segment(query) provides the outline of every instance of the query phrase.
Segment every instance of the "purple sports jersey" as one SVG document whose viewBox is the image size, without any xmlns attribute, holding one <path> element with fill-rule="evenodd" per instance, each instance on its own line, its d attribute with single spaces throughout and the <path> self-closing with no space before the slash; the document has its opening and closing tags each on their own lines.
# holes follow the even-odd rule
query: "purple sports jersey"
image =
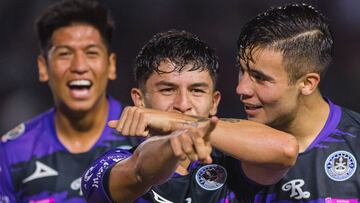
<svg viewBox="0 0 360 203">
<path fill-rule="evenodd" d="M 151 188 L 147 193 L 136 200 L 135 203 L 176 203 L 180 202 L 191 203 L 230 203 L 249 202 L 253 198 L 253 194 L 261 187 L 245 178 L 242 173 L 239 161 L 225 155 L 217 151 L 212 152 L 213 164 L 204 165 L 199 162 L 192 162 L 188 168 L 189 174 L 184 176 L 174 173 L 172 177 L 165 183 Z M 89 203 L 105 202 L 112 202 L 111 198 L 108 193 L 105 185 L 108 183 L 108 175 L 112 167 L 118 162 L 127 158 L 132 154 L 130 151 L 121 149 L 113 149 L 102 156 L 94 162 L 91 166 L 84 174 L 82 178 L 82 190 Z"/>
<path fill-rule="evenodd" d="M 360 173 L 358 163 L 360 156 L 360 114 L 354 112 L 338 106 L 329 101 L 330 109 L 330 113 L 325 125 L 317 137 L 305 152 L 299 154 L 296 164 L 292 167 L 284 178 L 276 184 L 264 190 L 256 196 L 255 202 L 262 203 L 279 202 L 283 203 L 296 202 L 323 203 L 358 203 L 360 199 Z"/>
<path fill-rule="evenodd" d="M 115 130 L 105 126 L 100 137 L 96 143 L 88 152 L 73 154 L 68 151 L 59 140 L 55 130 L 54 121 L 54 117 L 55 109 L 53 108 L 48 111 L 26 122 L 19 125 L 1 138 L 0 151 L 0 203 L 6 203 L 10 202 L 43 203 L 63 202 L 74 203 L 85 202 L 80 186 L 80 177 L 93 160 L 109 149 L 116 147 L 129 148 L 139 143 L 137 139 L 120 136 Z M 109 105 L 109 109 L 107 121 L 119 118 L 122 108 L 121 104 L 112 98 L 108 96 Z"/>
</svg>

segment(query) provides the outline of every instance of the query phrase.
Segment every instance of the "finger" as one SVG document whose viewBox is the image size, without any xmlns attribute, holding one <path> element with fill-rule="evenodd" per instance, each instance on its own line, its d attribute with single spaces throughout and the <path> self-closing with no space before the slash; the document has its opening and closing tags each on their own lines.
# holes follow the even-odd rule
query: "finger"
<svg viewBox="0 0 360 203">
<path fill-rule="evenodd" d="M 178 136 L 172 136 L 170 139 L 170 141 L 171 147 L 175 157 L 179 158 L 181 160 L 185 160 L 186 158 L 186 156 L 182 149 L 180 140 L 179 140 Z"/>
<path fill-rule="evenodd" d="M 195 136 L 193 142 L 194 140 L 194 145 L 196 153 L 198 157 L 199 161 L 203 162 L 206 161 L 207 158 L 210 157 L 210 154 L 205 141 L 201 136 Z"/>
<path fill-rule="evenodd" d="M 203 137 L 206 140 L 204 141 L 209 141 L 211 132 L 214 130 L 217 124 L 219 119 L 215 116 L 212 116 L 209 121 L 207 125 L 205 127 L 205 133 Z"/>
<path fill-rule="evenodd" d="M 148 119 L 146 115 L 145 114 L 141 114 L 139 120 L 139 122 L 136 129 L 136 134 L 139 135 L 144 136 L 148 136 L 149 134 L 149 130 L 147 128 L 148 123 L 147 119 Z"/>
<path fill-rule="evenodd" d="M 124 110 L 123 110 L 119 120 L 118 121 L 117 128 L 116 126 L 117 131 L 118 131 L 124 135 L 126 135 L 122 132 L 125 121 L 126 121 L 128 112 L 131 107 L 125 107 Z"/>
<path fill-rule="evenodd" d="M 130 132 L 131 122 L 132 124 L 135 109 L 137 108 L 135 107 L 131 107 L 131 109 L 130 107 L 126 113 L 126 119 L 124 119 L 124 123 L 122 127 L 122 133 L 126 135 L 131 135 Z"/>
<path fill-rule="evenodd" d="M 131 124 L 130 122 L 129 130 L 129 134 L 132 136 L 136 136 L 139 135 L 135 132 L 137 132 L 137 127 L 139 122 L 141 111 L 140 109 L 136 109 L 133 112 L 133 116 Z"/>
<path fill-rule="evenodd" d="M 194 161 L 198 160 L 198 155 L 197 157 L 196 151 L 194 147 L 194 144 L 192 140 L 188 134 L 186 133 L 184 133 L 180 135 L 179 136 L 181 142 L 182 148 L 187 157 L 191 160 L 189 161 Z"/>
</svg>

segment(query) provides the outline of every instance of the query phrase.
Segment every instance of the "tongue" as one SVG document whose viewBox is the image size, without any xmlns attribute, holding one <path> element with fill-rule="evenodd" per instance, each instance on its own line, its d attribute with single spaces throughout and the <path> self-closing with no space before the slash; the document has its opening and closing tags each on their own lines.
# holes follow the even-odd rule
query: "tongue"
<svg viewBox="0 0 360 203">
<path fill-rule="evenodd" d="M 70 89 L 70 92 L 71 96 L 77 99 L 87 99 L 85 98 L 89 97 L 90 93 L 89 89 L 85 88 L 72 88 L 74 89 Z"/>
</svg>

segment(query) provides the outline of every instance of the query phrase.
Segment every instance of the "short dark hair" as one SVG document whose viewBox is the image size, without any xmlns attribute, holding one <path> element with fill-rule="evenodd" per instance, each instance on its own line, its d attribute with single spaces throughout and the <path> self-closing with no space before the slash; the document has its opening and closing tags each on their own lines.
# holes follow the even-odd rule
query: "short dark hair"
<svg viewBox="0 0 360 203">
<path fill-rule="evenodd" d="M 283 61 L 291 83 L 293 83 L 303 75 L 309 72 L 315 72 L 321 75 L 325 73 L 327 68 L 332 61 L 333 53 L 333 37 L 327 19 L 317 10 L 312 6 L 305 4 L 287 4 L 289 5 L 271 8 L 267 11 L 258 15 L 247 23 L 242 29 L 238 39 L 238 64 L 241 59 L 248 63 L 252 58 L 253 51 L 258 48 L 269 48 L 277 51 L 281 51 L 284 57 Z"/>
<path fill-rule="evenodd" d="M 175 64 L 175 69 L 168 72 L 178 71 L 179 73 L 185 65 L 190 64 L 194 66 L 188 71 L 208 71 L 211 77 L 215 87 L 219 68 L 218 67 L 218 58 L 215 53 L 214 49 L 201 40 L 195 35 L 186 31 L 170 30 L 170 31 L 159 33 L 153 36 L 149 42 L 144 45 L 135 60 L 134 73 L 136 82 L 138 83 L 139 87 L 143 87 L 150 76 L 155 72 L 159 74 L 165 73 L 159 69 L 160 62 L 168 60 Z"/>
<path fill-rule="evenodd" d="M 99 32 L 106 46 L 110 51 L 110 45 L 114 28 L 114 22 L 109 10 L 105 7 L 95 0 L 62 0 L 48 7 L 36 21 L 35 24 L 37 33 L 40 43 L 40 47 L 43 53 L 47 53 L 51 46 L 51 38 L 54 31 L 60 28 L 68 26 L 79 23 L 88 24 L 95 27 Z"/>
</svg>

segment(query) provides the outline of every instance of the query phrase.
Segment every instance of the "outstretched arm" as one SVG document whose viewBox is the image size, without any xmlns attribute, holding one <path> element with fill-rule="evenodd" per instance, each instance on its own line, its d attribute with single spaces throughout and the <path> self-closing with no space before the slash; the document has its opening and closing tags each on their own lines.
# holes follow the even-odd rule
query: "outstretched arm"
<svg viewBox="0 0 360 203">
<path fill-rule="evenodd" d="M 246 120 L 236 119 L 221 119 L 210 136 L 210 142 L 212 146 L 228 154 L 241 161 L 243 169 L 248 178 L 265 185 L 274 183 L 281 179 L 286 172 L 288 168 L 294 164 L 298 153 L 298 145 L 296 140 L 292 135 L 272 128 L 262 124 Z M 199 118 L 187 115 L 150 109 L 135 107 L 129 107 L 124 112 L 127 116 L 121 116 L 120 121 L 111 121 L 109 125 L 125 135 L 140 136 L 146 135 L 151 130 L 165 132 L 170 132 L 174 130 L 203 125 L 208 122 L 208 118 Z"/>
<path fill-rule="evenodd" d="M 112 168 L 109 174 L 109 191 L 112 199 L 118 202 L 132 202 L 145 193 L 153 186 L 163 183 L 172 176 L 181 160 L 189 159 L 191 161 L 198 160 L 205 163 L 211 163 L 211 159 L 210 155 L 211 151 L 211 146 L 209 142 L 210 133 L 216 124 L 217 120 L 215 117 L 211 122 L 201 128 L 190 128 L 185 130 L 175 131 L 171 134 L 166 136 L 161 136 L 151 137 L 139 146 L 130 157 L 119 162 Z M 91 196 L 85 190 L 86 197 L 90 197 L 89 201 L 91 202 Z M 85 180 L 89 173 L 82 178 Z"/>
</svg>

